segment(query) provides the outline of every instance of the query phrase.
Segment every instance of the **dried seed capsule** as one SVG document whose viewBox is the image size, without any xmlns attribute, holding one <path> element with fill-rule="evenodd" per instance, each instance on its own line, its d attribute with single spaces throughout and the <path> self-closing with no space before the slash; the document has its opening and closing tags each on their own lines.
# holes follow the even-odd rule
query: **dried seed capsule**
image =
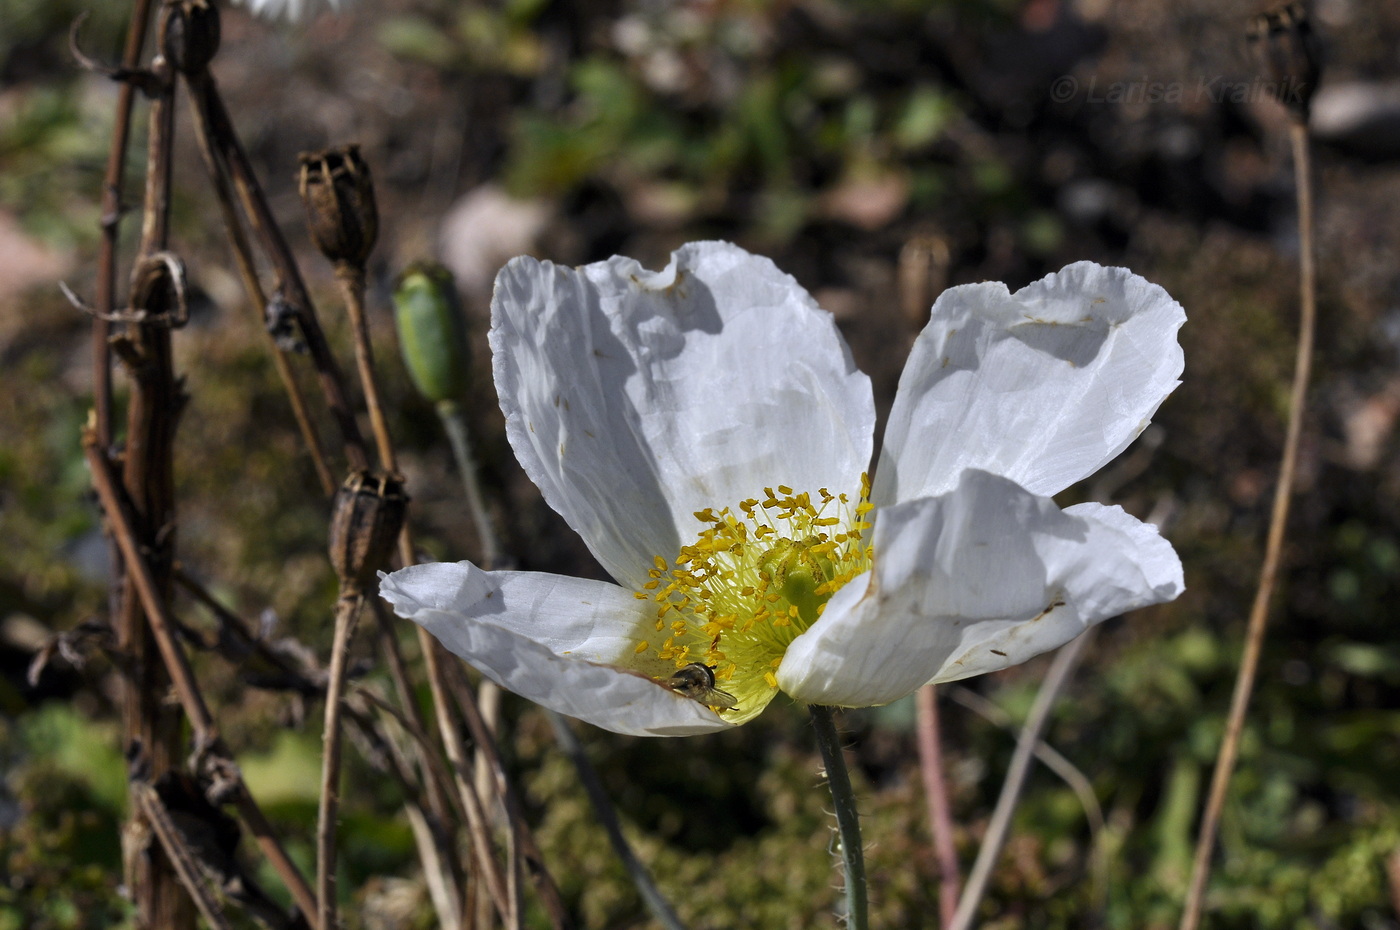
<svg viewBox="0 0 1400 930">
<path fill-rule="evenodd" d="M 408 500 L 401 477 L 357 471 L 351 473 L 336 494 L 333 503 L 329 550 L 332 563 L 342 586 L 364 590 L 371 585 L 376 571 L 387 565 L 405 517 Z"/>
<path fill-rule="evenodd" d="M 319 249 L 332 262 L 362 267 L 374 247 L 378 229 L 377 207 L 370 170 L 360 155 L 358 144 L 300 155 L 299 191 L 306 211 L 311 235 Z"/>
<path fill-rule="evenodd" d="M 1263 79 L 1269 82 L 1271 91 L 1289 110 L 1294 119 L 1305 123 L 1321 72 L 1321 52 L 1319 38 L 1313 30 L 1303 2 L 1296 2 L 1251 18 L 1246 35 L 1248 45 Z"/>
<path fill-rule="evenodd" d="M 207 0 L 180 0 L 163 6 L 158 35 L 158 46 L 162 55 L 174 68 L 187 75 L 202 73 L 217 52 L 222 38 L 218 8 Z"/>
<path fill-rule="evenodd" d="M 451 272 L 441 265 L 422 262 L 407 269 L 400 278 L 393 297 L 401 351 L 413 383 L 423 396 L 433 402 L 460 402 L 467 391 L 470 357 L 465 325 Z"/>
</svg>

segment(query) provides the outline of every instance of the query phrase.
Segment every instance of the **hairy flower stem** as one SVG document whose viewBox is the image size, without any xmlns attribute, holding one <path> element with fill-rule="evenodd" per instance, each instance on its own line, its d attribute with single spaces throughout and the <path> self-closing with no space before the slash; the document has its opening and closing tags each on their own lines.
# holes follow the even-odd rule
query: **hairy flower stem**
<svg viewBox="0 0 1400 930">
<path fill-rule="evenodd" d="M 1000 793 L 976 860 L 970 873 L 955 915 L 947 930 L 968 930 L 974 925 L 977 909 L 986 891 L 992 872 L 1003 847 L 1038 744 L 1059 693 L 1070 678 L 1087 643 L 1093 637 L 1091 631 L 1073 640 L 1059 651 L 1037 694 L 1028 717 L 1022 729 Z"/>
<path fill-rule="evenodd" d="M 436 403 L 436 410 L 447 434 L 467 499 L 468 505 L 481 547 L 481 567 L 489 571 L 498 567 L 500 556 L 500 545 L 486 508 L 470 446 L 468 425 L 460 404 L 451 400 L 443 400 Z"/>
<path fill-rule="evenodd" d="M 1279 570 L 1296 469 L 1315 336 L 1316 304 L 1313 222 L 1313 197 L 1307 124 L 1297 119 L 1289 123 L 1297 191 L 1300 246 L 1300 322 L 1288 423 L 1260 578 L 1248 621 L 1245 646 L 1195 852 L 1190 882 L 1179 926 L 1180 930 L 1194 930 L 1199 925 L 1214 849 L 1228 786 L 1236 763 L 1246 715 L 1261 656 L 1271 601 Z"/>
<path fill-rule="evenodd" d="M 852 930 L 868 930 L 868 909 L 866 877 L 858 811 L 831 706 L 811 705 L 809 709 L 832 795 L 845 877 L 846 903 L 846 926 Z"/>
<path fill-rule="evenodd" d="M 589 759 L 586 750 L 570 726 L 566 718 L 554 711 L 547 712 L 558 743 L 575 767 L 581 782 L 614 850 L 653 917 L 667 930 L 684 930 L 684 926 L 666 898 L 655 885 L 648 870 L 637 858 L 622 832 L 614 808 Z"/>
<path fill-rule="evenodd" d="M 323 738 L 322 771 L 317 834 L 317 923 L 320 930 L 333 930 L 338 926 L 336 894 L 336 845 L 342 737 L 341 718 L 350 643 L 365 599 L 358 591 L 343 592 L 336 605 L 335 628 L 327 686 Z"/>
</svg>

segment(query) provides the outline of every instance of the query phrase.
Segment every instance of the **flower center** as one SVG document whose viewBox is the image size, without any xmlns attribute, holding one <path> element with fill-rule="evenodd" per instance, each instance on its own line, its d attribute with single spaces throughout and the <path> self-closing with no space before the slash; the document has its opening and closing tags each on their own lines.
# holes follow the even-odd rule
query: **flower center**
<svg viewBox="0 0 1400 930">
<path fill-rule="evenodd" d="M 738 723 L 760 712 L 777 690 L 776 672 L 790 643 L 820 617 L 828 600 L 837 590 L 869 568 L 873 549 L 861 539 L 871 525 L 864 519 L 871 509 L 869 477 L 863 474 L 861 499 L 853 505 L 846 494 L 834 495 L 822 487 L 815 503 L 808 492 L 796 493 L 789 487 L 764 488 L 764 496 L 739 502 L 737 510 L 708 508 L 694 514 L 705 525 L 694 543 L 682 547 L 672 564 L 657 555 L 643 591 L 635 597 L 657 601 L 656 636 L 637 643 L 637 657 L 648 653 L 680 669 L 697 662 L 712 668 L 716 686 L 736 698 L 739 705 L 725 715 Z"/>
</svg>

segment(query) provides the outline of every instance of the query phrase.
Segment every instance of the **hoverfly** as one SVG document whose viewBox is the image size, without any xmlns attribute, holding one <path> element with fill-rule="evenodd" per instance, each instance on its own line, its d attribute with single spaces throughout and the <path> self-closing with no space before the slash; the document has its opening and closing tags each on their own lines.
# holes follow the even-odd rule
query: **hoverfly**
<svg viewBox="0 0 1400 930">
<path fill-rule="evenodd" d="M 738 704 L 737 698 L 725 691 L 715 687 L 716 681 L 712 668 L 702 663 L 696 662 L 684 666 L 662 683 L 672 691 L 713 708 L 723 710 L 736 708 Z"/>
</svg>

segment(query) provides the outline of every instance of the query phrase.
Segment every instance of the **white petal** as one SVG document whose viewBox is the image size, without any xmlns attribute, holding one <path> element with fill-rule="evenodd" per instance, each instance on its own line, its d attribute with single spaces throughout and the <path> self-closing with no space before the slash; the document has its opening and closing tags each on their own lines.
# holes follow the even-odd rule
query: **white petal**
<svg viewBox="0 0 1400 930">
<path fill-rule="evenodd" d="M 1126 270 L 1081 261 L 1011 294 L 1000 282 L 954 287 L 940 295 L 901 375 L 875 479 L 874 500 L 879 506 L 939 494 L 953 487 L 965 468 L 978 468 L 1008 477 L 1037 494 L 1051 495 L 1090 475 L 1121 452 L 1147 426 L 1154 412 L 1179 381 L 1184 358 L 1175 336 L 1185 319 L 1183 309 L 1161 288 Z"/>
<path fill-rule="evenodd" d="M 928 682 L 948 681 L 1005 668 L 1062 645 L 1094 624 L 1128 610 L 1173 599 L 1183 590 L 1181 565 L 1170 545 L 1151 527 L 1113 507 L 1091 504 L 1060 511 L 1050 499 L 1033 495 L 1005 478 L 969 470 L 953 493 L 881 509 L 875 516 L 873 569 L 835 593 L 819 621 L 792 643 L 777 674 L 780 687 L 799 701 L 850 706 L 876 705 L 896 700 Z"/>
<path fill-rule="evenodd" d="M 622 584 L 639 589 L 656 555 L 670 560 L 701 528 L 694 511 L 730 506 L 780 484 L 815 494 L 818 487 L 858 495 L 860 473 L 868 468 L 874 416 L 869 380 L 856 369 L 833 321 L 794 280 L 768 261 L 726 243 L 704 242 L 678 249 L 664 272 L 652 273 L 622 256 L 576 270 L 523 257 L 511 261 L 497 278 L 490 336 L 498 392 L 514 452 L 547 501 L 580 534 L 600 563 Z"/>
<path fill-rule="evenodd" d="M 486 573 L 467 562 L 420 564 L 382 577 L 380 592 L 398 615 L 424 626 L 447 648 L 506 689 L 559 712 L 615 732 L 632 735 L 677 736 L 710 732 L 732 726 L 709 708 L 664 688 L 652 677 L 616 663 L 634 664 L 630 659 L 638 625 L 653 623 L 656 611 L 615 585 L 554 575 L 518 572 Z M 655 670 L 658 677 L 672 670 L 662 664 Z"/>
</svg>

